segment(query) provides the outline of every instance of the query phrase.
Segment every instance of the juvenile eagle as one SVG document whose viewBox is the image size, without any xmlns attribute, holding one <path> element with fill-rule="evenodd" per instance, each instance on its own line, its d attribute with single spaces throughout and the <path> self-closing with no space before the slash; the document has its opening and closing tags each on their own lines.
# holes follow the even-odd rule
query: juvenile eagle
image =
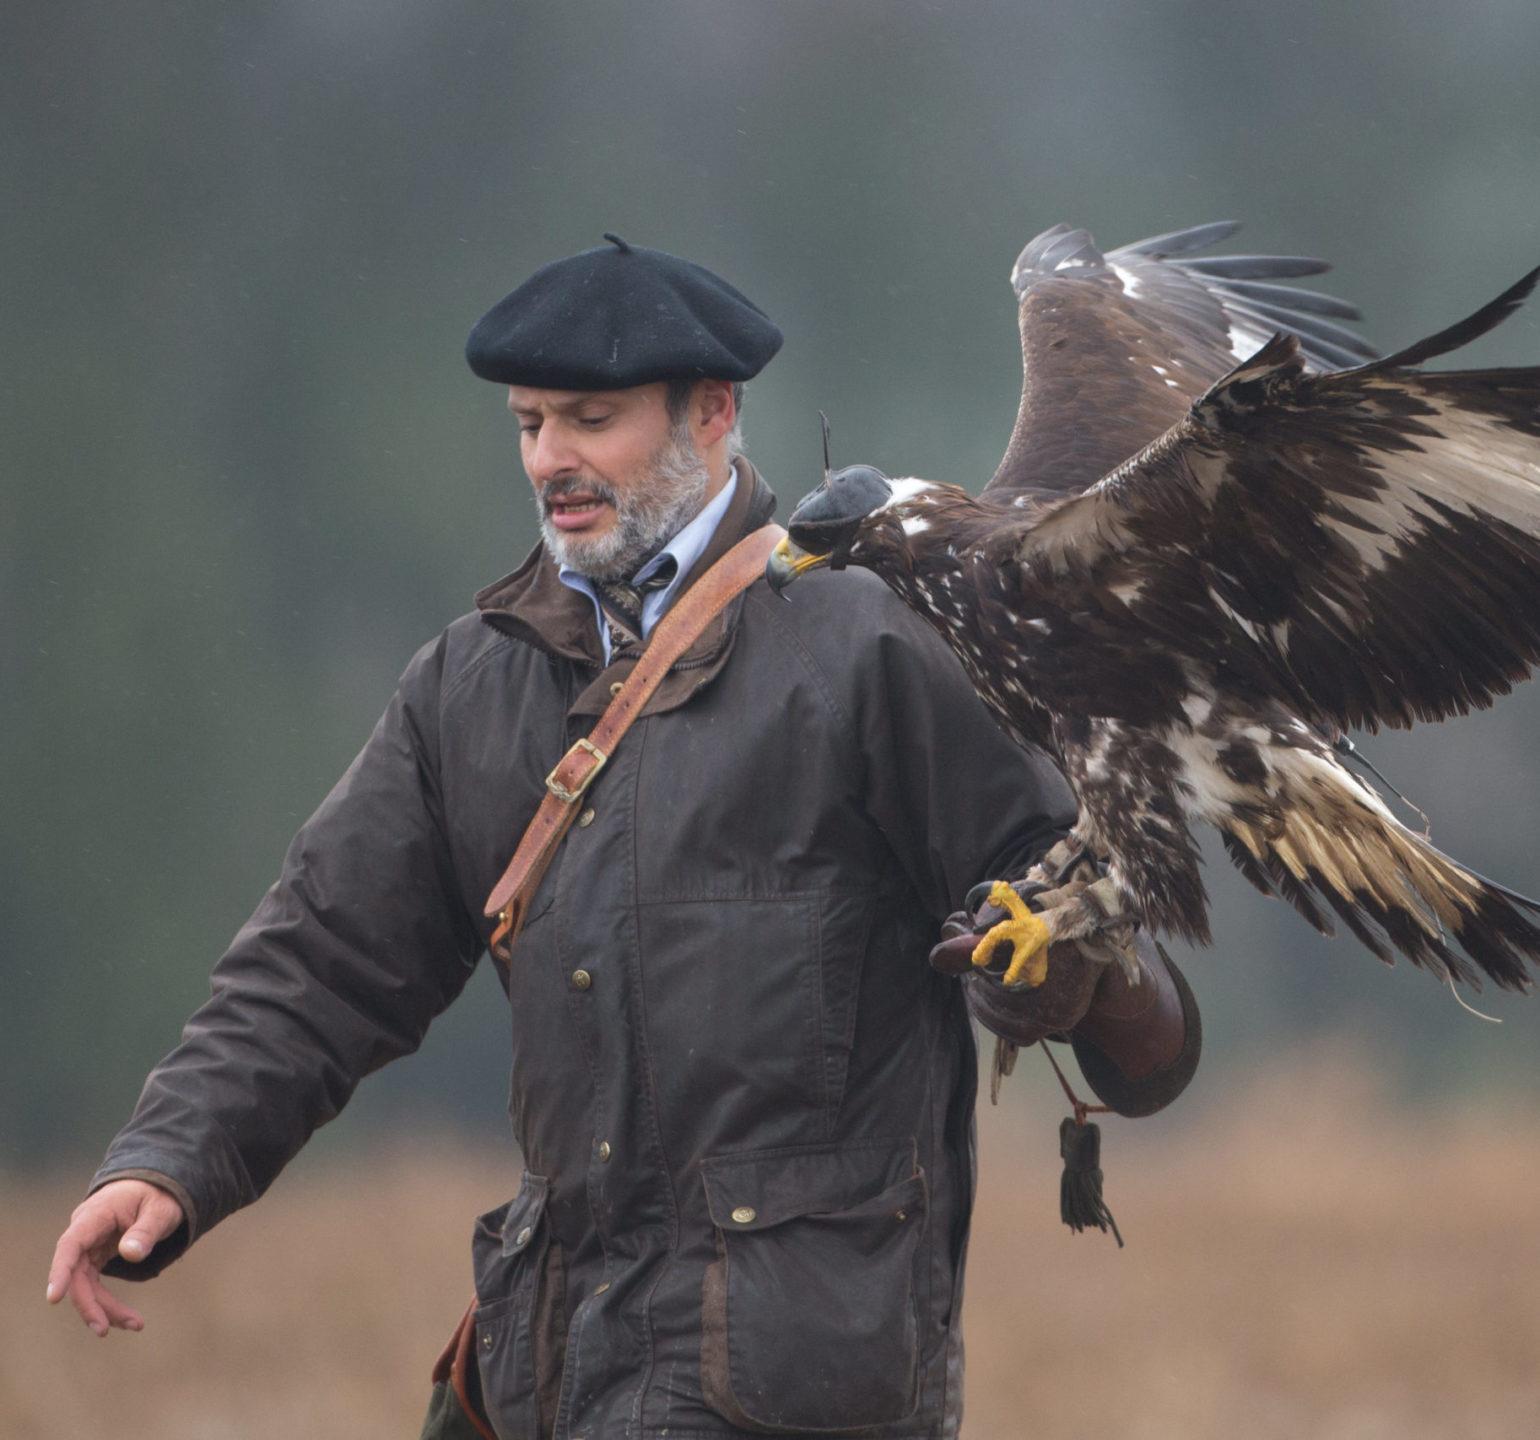
<svg viewBox="0 0 1540 1440">
<path fill-rule="evenodd" d="M 856 466 L 832 474 L 797 506 L 769 574 L 777 589 L 814 564 L 870 567 L 945 638 L 1006 730 L 1057 758 L 1080 802 L 1074 840 L 1108 861 L 1107 877 L 1072 902 L 1034 917 L 1000 885 L 992 897 L 1015 917 L 998 934 L 1015 945 L 1007 983 L 1039 983 L 1049 943 L 1131 918 L 1202 944 L 1210 937 L 1192 820 L 1216 825 L 1233 862 L 1262 892 L 1281 896 L 1327 935 L 1330 909 L 1382 960 L 1398 951 L 1444 978 L 1525 990 L 1540 949 L 1539 906 L 1472 873 L 1408 828 L 1341 763 L 1332 741 L 1349 727 L 1408 726 L 1488 706 L 1540 658 L 1540 367 L 1428 373 L 1415 367 L 1492 329 L 1530 294 L 1538 269 L 1463 322 L 1385 358 L 1339 322 L 1358 313 L 1340 300 L 1276 282 L 1329 268 L 1316 259 L 1258 256 L 1186 258 L 1239 228 L 1226 221 L 1144 240 L 1103 255 L 1087 232 L 1060 225 L 1029 242 L 1013 269 L 1025 374 L 1020 409 L 1006 456 L 982 494 Z"/>
</svg>

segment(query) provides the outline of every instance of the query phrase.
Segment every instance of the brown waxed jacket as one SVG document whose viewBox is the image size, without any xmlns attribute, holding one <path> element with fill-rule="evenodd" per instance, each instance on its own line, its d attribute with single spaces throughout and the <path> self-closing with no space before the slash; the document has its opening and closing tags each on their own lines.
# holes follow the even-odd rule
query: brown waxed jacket
<svg viewBox="0 0 1540 1440">
<path fill-rule="evenodd" d="M 907 1437 L 955 1434 L 961 1404 L 960 1290 L 973 1184 L 975 1053 L 962 987 L 924 963 L 940 922 L 978 879 L 1020 872 L 1073 817 L 1073 799 L 1051 765 L 1004 740 L 940 640 L 872 575 L 812 573 L 782 602 L 760 582 L 733 603 L 680 662 L 600 776 L 537 894 L 507 973 L 512 1035 L 511 1121 L 528 1167 L 517 1197 L 476 1223 L 477 1352 L 487 1408 L 500 1437 L 694 1437 L 844 1431 Z M 367 1072 L 412 1049 L 465 983 L 491 932 L 481 910 L 561 753 L 589 728 L 632 661 L 603 666 L 591 608 L 538 551 L 414 658 L 369 742 L 291 845 L 279 878 L 214 970 L 212 995 L 158 1068 L 93 1183 L 132 1173 L 165 1182 L 184 1202 L 190 1223 L 133 1274 L 153 1274 L 203 1231 L 258 1196 Z M 695 576 L 739 537 L 767 521 L 775 499 L 742 460 L 735 498 Z"/>
</svg>

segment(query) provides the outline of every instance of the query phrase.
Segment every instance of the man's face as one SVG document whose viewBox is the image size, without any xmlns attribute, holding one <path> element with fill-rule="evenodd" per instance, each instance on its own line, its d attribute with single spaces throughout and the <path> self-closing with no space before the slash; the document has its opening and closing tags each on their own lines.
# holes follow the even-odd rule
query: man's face
<svg viewBox="0 0 1540 1440">
<path fill-rule="evenodd" d="M 521 459 L 533 487 L 544 541 L 554 560 L 598 579 L 626 579 L 700 511 L 709 485 L 709 471 L 693 443 L 688 413 L 675 425 L 667 415 L 666 385 L 661 382 L 624 390 L 595 392 L 509 387 L 508 407 L 519 423 Z"/>
</svg>

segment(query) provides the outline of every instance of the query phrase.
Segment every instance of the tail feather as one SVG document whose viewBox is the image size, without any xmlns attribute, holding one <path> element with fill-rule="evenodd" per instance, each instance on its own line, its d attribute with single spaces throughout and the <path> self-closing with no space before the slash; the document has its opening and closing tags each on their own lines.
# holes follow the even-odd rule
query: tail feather
<svg viewBox="0 0 1540 1440">
<path fill-rule="evenodd" d="M 1327 901 L 1363 946 L 1387 965 L 1394 965 L 1394 954 L 1387 941 L 1372 928 L 1361 907 L 1353 897 L 1341 893 L 1333 886 L 1322 883 L 1318 873 L 1312 873 L 1311 879 L 1318 885 Z M 1410 957 L 1416 963 L 1416 955 Z"/>
<path fill-rule="evenodd" d="M 1540 913 L 1540 903 L 1490 881 L 1451 858 L 1405 826 L 1333 761 L 1311 765 L 1309 781 L 1283 797 L 1271 826 L 1234 818 L 1225 824 L 1225 844 L 1231 859 L 1255 886 L 1286 899 L 1320 931 L 1331 933 L 1315 901 L 1324 901 L 1367 949 L 1389 964 L 1398 952 L 1416 965 L 1479 991 L 1484 978 L 1505 989 L 1525 991 L 1533 985 L 1529 966 L 1540 966 L 1540 925 L 1529 916 Z"/>
<path fill-rule="evenodd" d="M 1483 885 L 1519 907 L 1532 913 L 1540 914 L 1540 900 L 1532 898 L 1492 880 L 1467 866 L 1461 865 L 1459 867 Z M 1451 864 L 1458 864 L 1449 857 L 1445 856 Z"/>
<path fill-rule="evenodd" d="M 1232 862 L 1245 878 L 1261 893 L 1272 898 L 1282 898 L 1321 934 L 1329 938 L 1335 936 L 1335 928 L 1321 912 L 1306 889 L 1301 886 L 1280 862 L 1270 856 L 1266 861 L 1255 858 L 1234 834 L 1225 830 L 1222 834 L 1223 844 Z"/>
</svg>

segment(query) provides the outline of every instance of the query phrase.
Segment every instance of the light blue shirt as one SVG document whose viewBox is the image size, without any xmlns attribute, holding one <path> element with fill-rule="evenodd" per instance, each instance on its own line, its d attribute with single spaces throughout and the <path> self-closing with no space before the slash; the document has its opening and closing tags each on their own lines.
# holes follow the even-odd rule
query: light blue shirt
<svg viewBox="0 0 1540 1440">
<path fill-rule="evenodd" d="M 734 464 L 721 491 L 653 557 L 632 576 L 630 583 L 639 585 L 655 573 L 668 556 L 676 562 L 675 578 L 665 587 L 642 596 L 642 639 L 646 640 L 657 622 L 672 603 L 690 571 L 705 551 L 735 492 L 738 476 Z M 601 639 L 606 665 L 612 659 L 610 632 L 595 587 L 587 576 L 563 564 L 558 571 L 561 582 L 589 598 L 593 604 L 596 624 Z"/>
</svg>

